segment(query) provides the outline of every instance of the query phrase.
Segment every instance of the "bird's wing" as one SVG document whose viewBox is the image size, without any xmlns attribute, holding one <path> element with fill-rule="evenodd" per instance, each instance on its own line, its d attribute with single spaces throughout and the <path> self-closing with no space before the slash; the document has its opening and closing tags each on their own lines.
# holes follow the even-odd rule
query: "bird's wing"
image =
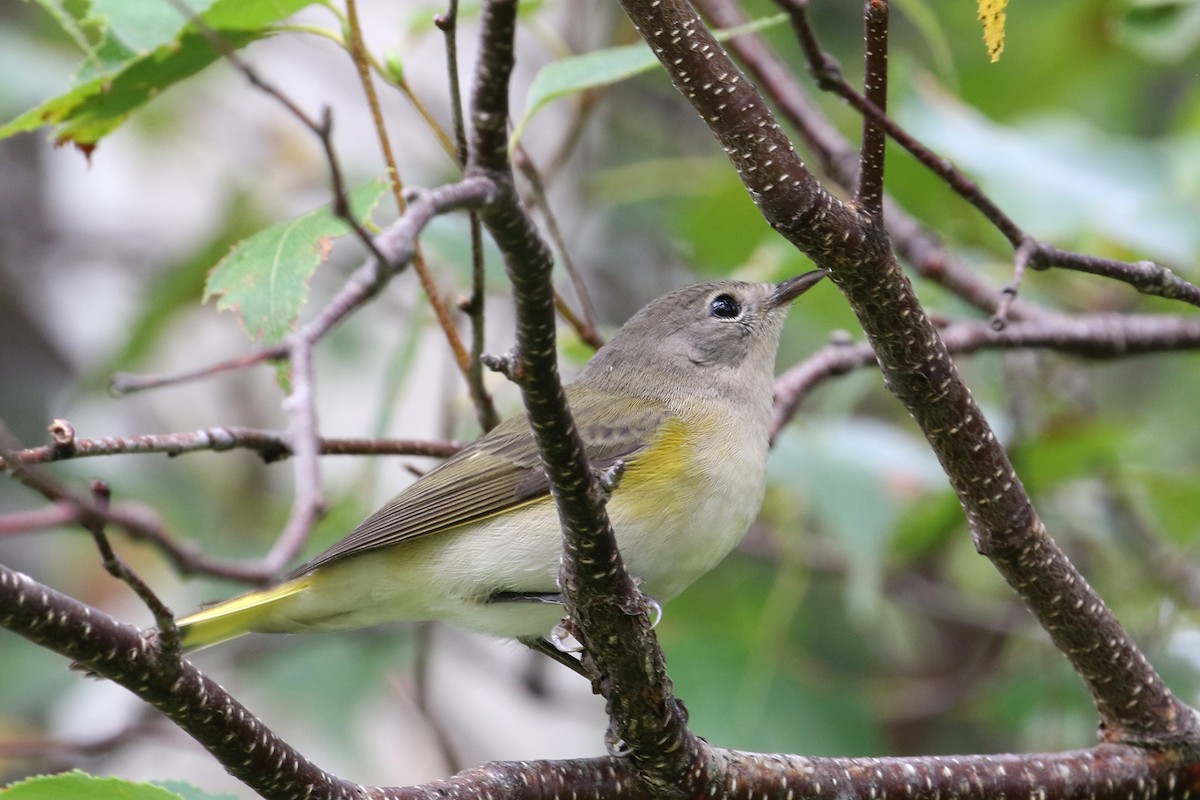
<svg viewBox="0 0 1200 800">
<path fill-rule="evenodd" d="M 331 562 L 491 517 L 549 495 L 549 481 L 542 467 L 526 416 L 520 415 L 510 419 L 421 478 L 365 520 L 347 536 L 292 574 L 299 575 Z M 595 469 L 604 469 L 622 459 L 629 459 L 645 448 L 672 413 L 662 404 L 647 400 L 617 399 L 604 393 L 568 387 L 568 394 L 575 417 L 589 421 L 579 426 L 587 457 Z"/>
</svg>

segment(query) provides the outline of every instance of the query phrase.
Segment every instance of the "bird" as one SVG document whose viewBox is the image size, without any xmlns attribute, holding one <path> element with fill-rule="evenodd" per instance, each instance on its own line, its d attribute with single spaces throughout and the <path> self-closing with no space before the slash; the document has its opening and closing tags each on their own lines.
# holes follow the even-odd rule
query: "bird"
<svg viewBox="0 0 1200 800">
<path fill-rule="evenodd" d="M 659 603 L 668 601 L 718 564 L 738 543 L 759 511 L 765 489 L 775 361 L 783 323 L 792 302 L 829 273 L 819 269 L 773 284 L 720 279 L 679 288 L 643 306 L 590 360 L 564 389 L 589 462 L 595 470 L 621 470 L 606 506 L 624 563 L 644 594 Z M 294 633 L 352 629 L 399 621 L 443 621 L 470 631 L 519 640 L 551 656 L 558 651 L 545 638 L 565 614 L 557 582 L 562 549 L 560 522 L 526 415 L 517 413 L 415 481 L 330 548 L 274 584 L 204 608 L 177 621 L 184 650 L 200 649 L 249 633 Z"/>
</svg>

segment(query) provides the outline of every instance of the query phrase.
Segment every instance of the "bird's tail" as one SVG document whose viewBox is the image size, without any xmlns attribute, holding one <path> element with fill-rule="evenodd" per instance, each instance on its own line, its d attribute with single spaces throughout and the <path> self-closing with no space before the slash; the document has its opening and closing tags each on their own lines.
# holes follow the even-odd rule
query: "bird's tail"
<svg viewBox="0 0 1200 800">
<path fill-rule="evenodd" d="M 309 581 L 305 578 L 298 578 L 275 586 L 241 595 L 200 610 L 177 621 L 183 648 L 192 651 L 220 643 L 253 631 L 270 631 L 273 627 L 269 622 L 278 612 L 278 603 L 295 595 L 307 587 Z"/>
</svg>

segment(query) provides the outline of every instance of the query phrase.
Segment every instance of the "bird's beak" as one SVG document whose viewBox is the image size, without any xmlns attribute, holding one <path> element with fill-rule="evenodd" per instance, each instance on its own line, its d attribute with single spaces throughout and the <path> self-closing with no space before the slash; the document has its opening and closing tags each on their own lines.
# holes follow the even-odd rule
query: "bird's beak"
<svg viewBox="0 0 1200 800">
<path fill-rule="evenodd" d="M 768 303 L 771 308 L 778 308 L 786 306 L 829 274 L 829 270 L 819 269 L 783 281 L 777 284 L 774 291 L 768 299 Z"/>
</svg>

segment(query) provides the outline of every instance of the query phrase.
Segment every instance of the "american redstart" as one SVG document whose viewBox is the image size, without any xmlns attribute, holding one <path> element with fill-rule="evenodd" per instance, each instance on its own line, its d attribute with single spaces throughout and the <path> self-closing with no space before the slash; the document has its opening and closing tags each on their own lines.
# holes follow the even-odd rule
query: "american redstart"
<svg viewBox="0 0 1200 800">
<path fill-rule="evenodd" d="M 726 280 L 696 284 L 672 292 L 643 307 L 592 358 L 565 391 L 592 466 L 600 471 L 621 461 L 625 467 L 606 506 L 627 568 L 647 596 L 666 602 L 720 562 L 742 537 L 758 512 L 764 493 L 775 356 L 789 303 L 828 274 L 821 269 L 773 285 Z M 416 481 L 332 547 L 273 586 L 229 599 L 178 621 L 185 648 L 199 648 L 251 632 L 287 633 L 357 628 L 393 621 L 442 620 L 477 632 L 518 639 L 545 650 L 544 637 L 563 616 L 556 583 L 562 550 L 560 523 L 526 416 L 512 417 Z"/>
</svg>

